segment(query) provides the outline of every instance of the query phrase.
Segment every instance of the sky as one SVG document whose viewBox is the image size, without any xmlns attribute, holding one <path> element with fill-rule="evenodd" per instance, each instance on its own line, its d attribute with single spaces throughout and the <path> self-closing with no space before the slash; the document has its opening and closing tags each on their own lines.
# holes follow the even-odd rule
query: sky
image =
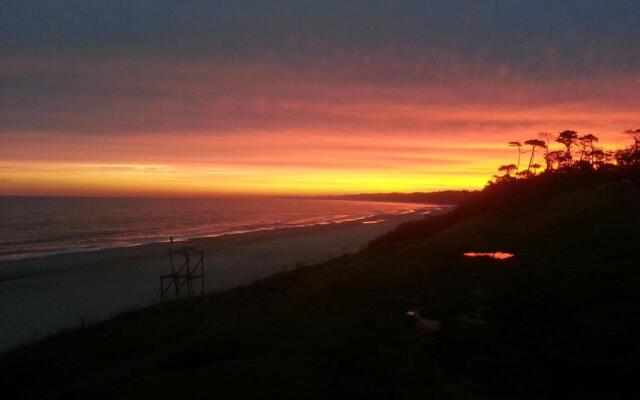
<svg viewBox="0 0 640 400">
<path fill-rule="evenodd" d="M 620 147 L 629 143 L 622 131 L 640 126 L 640 2 L 632 0 L 486 1 L 197 1 L 193 0 L 57 1 L 3 0 L 0 4 L 0 195 L 78 195 L 119 196 L 257 194 L 312 194 L 460 189 L 480 189 L 501 164 L 515 162 L 515 150 L 507 146 L 508 141 L 535 138 L 539 132 L 555 133 L 567 129 L 598 135 L 603 147 Z"/>
</svg>

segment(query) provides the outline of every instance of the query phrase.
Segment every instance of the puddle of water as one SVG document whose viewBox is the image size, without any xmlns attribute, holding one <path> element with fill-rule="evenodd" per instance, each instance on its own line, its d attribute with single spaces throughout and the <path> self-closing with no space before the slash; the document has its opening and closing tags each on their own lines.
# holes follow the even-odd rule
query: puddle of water
<svg viewBox="0 0 640 400">
<path fill-rule="evenodd" d="M 502 260 L 510 258 L 514 256 L 514 254 L 506 252 L 466 252 L 463 256 L 470 257 L 486 257 L 493 258 L 498 260 Z"/>
<path fill-rule="evenodd" d="M 362 224 L 376 224 L 384 222 L 386 220 L 380 219 L 379 220 L 363 221 Z"/>
</svg>

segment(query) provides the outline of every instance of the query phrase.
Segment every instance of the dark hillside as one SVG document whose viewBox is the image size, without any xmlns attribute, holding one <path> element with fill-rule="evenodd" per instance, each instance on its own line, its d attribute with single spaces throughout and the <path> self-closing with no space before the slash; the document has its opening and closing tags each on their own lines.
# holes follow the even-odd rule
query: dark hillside
<svg viewBox="0 0 640 400">
<path fill-rule="evenodd" d="M 249 286 L 188 301 L 166 303 L 57 336 L 3 355 L 0 359 L 0 383 L 9 398 L 169 398 L 185 395 L 196 398 L 220 396 L 307 398 L 413 398 L 420 395 L 441 398 L 619 398 L 637 393 L 635 377 L 640 357 L 637 338 L 640 334 L 640 279 L 638 247 L 640 236 L 640 198 L 633 187 L 615 180 L 570 180 L 576 184 L 530 180 L 485 189 L 475 202 L 464 203 L 454 213 L 406 226 L 382 238 L 360 253 L 269 278 Z M 499 251 L 513 252 L 513 259 L 464 258 L 464 251 Z M 415 309 L 423 318 L 436 321 L 442 329 L 426 334 L 424 326 L 406 314 Z"/>
</svg>

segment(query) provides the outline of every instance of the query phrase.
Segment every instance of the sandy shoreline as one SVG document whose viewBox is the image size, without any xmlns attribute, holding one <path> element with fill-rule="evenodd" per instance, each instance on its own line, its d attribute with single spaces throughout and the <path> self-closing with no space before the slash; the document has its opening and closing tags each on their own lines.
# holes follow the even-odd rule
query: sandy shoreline
<svg viewBox="0 0 640 400">
<path fill-rule="evenodd" d="M 159 276 L 168 272 L 168 243 L 158 243 L 139 246 L 77 253 L 69 253 L 24 260 L 0 262 L 0 352 L 59 330 L 77 326 L 83 321 L 92 322 L 102 320 L 121 312 L 149 305 L 159 300 Z M 347 253 L 356 251 L 371 240 L 401 223 L 422 217 L 418 212 L 413 214 L 377 216 L 366 220 L 241 234 L 191 240 L 178 243 L 173 246 L 189 245 L 204 250 L 206 255 L 206 291 L 215 291 L 250 283 L 255 280 L 292 268 L 299 263 L 316 263 Z"/>
</svg>

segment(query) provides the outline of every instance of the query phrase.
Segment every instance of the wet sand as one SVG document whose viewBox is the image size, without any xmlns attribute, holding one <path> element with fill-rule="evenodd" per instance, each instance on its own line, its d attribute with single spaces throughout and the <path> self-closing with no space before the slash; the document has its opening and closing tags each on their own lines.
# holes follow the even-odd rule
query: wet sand
<svg viewBox="0 0 640 400">
<path fill-rule="evenodd" d="M 61 254 L 47 257 L 0 263 L 0 352 L 64 329 L 76 327 L 83 323 L 100 321 L 119 313 L 149 305 L 159 300 L 159 276 L 169 273 L 168 244 L 150 244 L 141 246 L 77 253 Z M 191 240 L 174 244 L 175 249 L 186 244 L 205 251 L 206 291 L 211 292 L 247 284 L 255 280 L 293 268 L 299 263 L 312 264 L 357 251 L 370 241 L 404 222 L 421 218 L 421 214 L 379 216 L 366 220 L 316 226 L 249 233 Z"/>
</svg>

